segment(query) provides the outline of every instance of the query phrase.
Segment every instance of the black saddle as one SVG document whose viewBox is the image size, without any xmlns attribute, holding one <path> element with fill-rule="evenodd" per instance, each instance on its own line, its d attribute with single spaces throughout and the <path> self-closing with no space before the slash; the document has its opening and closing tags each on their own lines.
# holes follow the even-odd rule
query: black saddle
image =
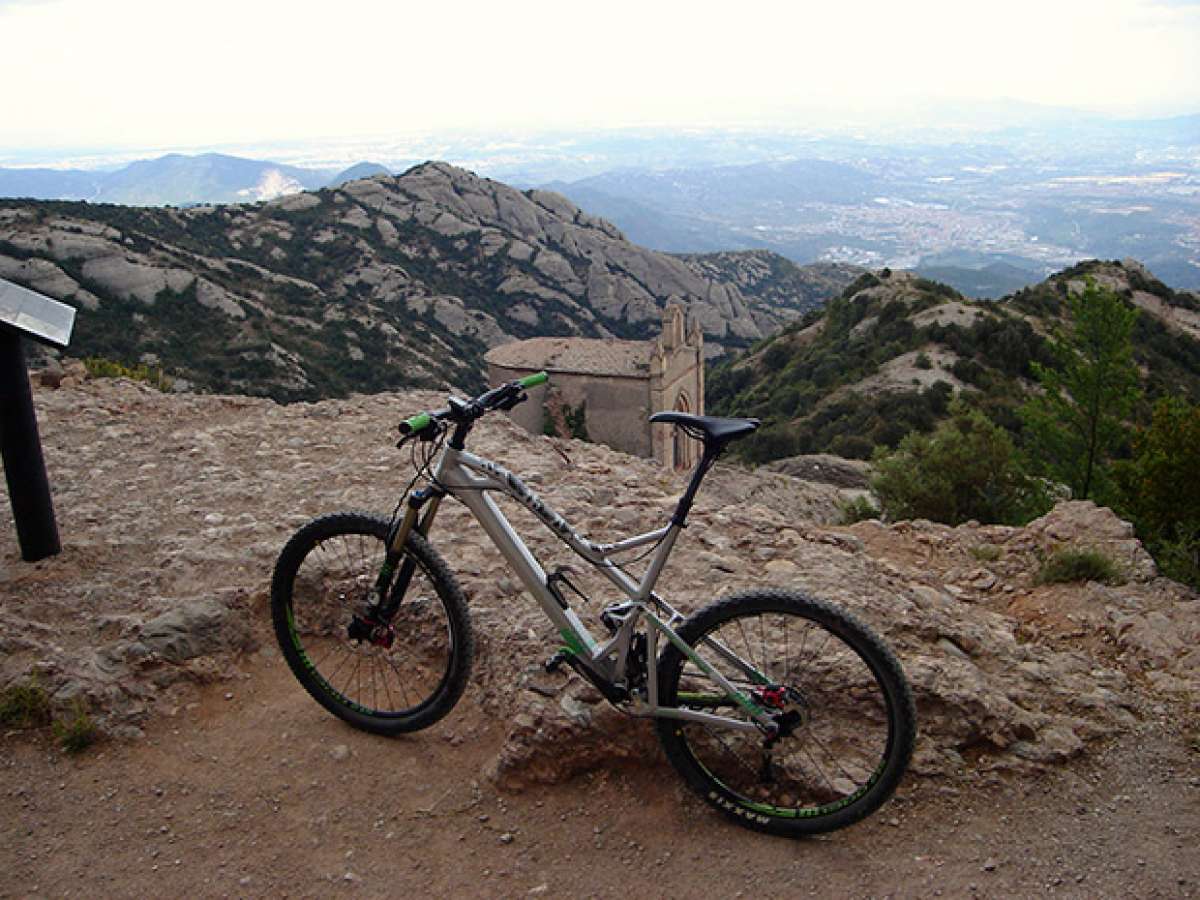
<svg viewBox="0 0 1200 900">
<path fill-rule="evenodd" d="M 665 411 L 652 414 L 648 420 L 652 423 L 676 424 L 687 433 L 703 442 L 707 450 L 720 451 L 727 444 L 756 430 L 760 424 L 760 420 L 753 418 L 728 418 L 694 415 L 686 413 L 670 411 Z"/>
</svg>

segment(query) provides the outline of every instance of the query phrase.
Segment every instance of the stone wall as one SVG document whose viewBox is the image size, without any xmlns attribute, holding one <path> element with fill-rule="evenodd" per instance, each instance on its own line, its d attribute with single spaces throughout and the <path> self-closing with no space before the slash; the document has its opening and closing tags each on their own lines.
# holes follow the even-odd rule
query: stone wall
<svg viewBox="0 0 1200 900">
<path fill-rule="evenodd" d="M 699 445 L 668 426 L 648 424 L 650 414 L 664 410 L 680 410 L 698 414 L 704 414 L 703 336 L 696 322 L 688 332 L 682 308 L 672 304 L 664 311 L 662 336 L 646 347 L 649 366 L 643 371 L 620 374 L 558 370 L 549 365 L 550 384 L 529 391 L 529 400 L 510 412 L 512 419 L 532 434 L 542 434 L 546 426 L 547 404 L 562 404 L 574 410 L 583 409 L 588 439 L 632 454 L 655 458 L 668 468 L 686 468 L 694 464 L 700 452 Z M 488 374 L 491 385 L 530 375 L 542 369 L 542 360 L 531 357 L 527 366 L 512 363 L 514 345 L 507 345 L 503 364 L 488 356 Z"/>
<path fill-rule="evenodd" d="M 647 379 L 639 377 L 604 376 L 578 373 L 551 372 L 550 383 L 527 391 L 530 398 L 508 414 L 521 427 L 533 434 L 543 434 L 546 424 L 548 403 L 555 399 L 573 409 L 584 408 L 588 440 L 646 458 L 652 455 L 650 435 Z M 488 373 L 490 383 L 495 385 L 535 373 L 538 369 L 499 365 L 489 360 Z"/>
<path fill-rule="evenodd" d="M 651 411 L 648 405 L 647 385 L 644 378 L 626 377 L 569 376 L 582 384 L 586 411 L 586 421 L 589 439 L 626 452 L 645 457 L 653 455 L 648 420 Z"/>
</svg>

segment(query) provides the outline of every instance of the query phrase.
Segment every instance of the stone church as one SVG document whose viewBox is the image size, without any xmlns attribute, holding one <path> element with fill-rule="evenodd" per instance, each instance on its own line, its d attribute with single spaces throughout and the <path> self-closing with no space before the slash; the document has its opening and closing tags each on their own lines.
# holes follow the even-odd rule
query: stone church
<svg viewBox="0 0 1200 900">
<path fill-rule="evenodd" d="M 682 308 L 672 304 L 664 310 L 662 334 L 653 341 L 542 337 L 500 345 L 486 354 L 490 384 L 497 384 L 544 370 L 550 374 L 549 384 L 529 390 L 530 400 L 516 407 L 510 414 L 517 423 L 534 434 L 549 433 L 548 422 L 559 432 L 564 421 L 589 439 L 637 455 L 655 458 L 669 468 L 688 468 L 699 458 L 700 445 L 669 425 L 650 425 L 647 420 L 652 412 L 672 410 L 704 414 L 704 376 L 703 337 L 696 321 L 688 329 Z"/>
</svg>

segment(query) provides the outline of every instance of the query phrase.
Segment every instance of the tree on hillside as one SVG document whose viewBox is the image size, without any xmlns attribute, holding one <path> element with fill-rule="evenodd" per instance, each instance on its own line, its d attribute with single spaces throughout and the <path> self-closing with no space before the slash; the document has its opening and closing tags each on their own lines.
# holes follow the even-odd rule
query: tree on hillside
<svg viewBox="0 0 1200 900">
<path fill-rule="evenodd" d="M 1028 400 L 1019 411 L 1025 427 L 1025 444 L 1033 460 L 1051 477 L 1067 485 L 1076 499 L 1087 499 L 1106 486 L 1106 463 L 1127 435 L 1126 421 L 1138 396 L 1138 372 L 1133 359 L 1131 336 L 1138 312 L 1113 291 L 1101 287 L 1089 278 L 1083 291 L 1068 297 L 1069 321 L 1066 328 L 1055 335 L 1049 346 L 1057 364 L 1053 367 L 1032 363 L 1032 368 L 1044 392 Z"/>
<path fill-rule="evenodd" d="M 1200 407 L 1176 397 L 1162 399 L 1156 404 L 1150 426 L 1139 430 L 1134 438 L 1132 459 L 1117 466 L 1116 479 L 1121 498 L 1121 512 L 1133 520 L 1139 536 L 1155 556 L 1166 575 L 1200 587 L 1200 476 Z"/>
</svg>

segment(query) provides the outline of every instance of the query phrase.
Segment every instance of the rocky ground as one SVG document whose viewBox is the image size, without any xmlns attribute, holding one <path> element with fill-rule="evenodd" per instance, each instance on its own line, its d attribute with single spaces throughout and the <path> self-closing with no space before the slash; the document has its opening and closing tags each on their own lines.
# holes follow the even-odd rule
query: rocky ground
<svg viewBox="0 0 1200 900">
<path fill-rule="evenodd" d="M 46 732 L 9 732 L 0 741 L 0 871 L 0 895 L 81 893 L 324 894 L 328 892 L 616 895 L 635 878 L 655 895 L 767 893 L 926 896 L 937 893 L 1190 896 L 1200 888 L 1194 836 L 1200 826 L 1200 600 L 1157 572 L 1126 524 L 1090 504 L 1065 504 L 1025 529 L 909 523 L 833 526 L 840 489 L 773 473 L 718 469 L 707 484 L 663 582 L 668 600 L 687 610 L 741 586 L 796 585 L 845 605 L 876 628 L 898 652 L 917 698 L 922 729 L 912 773 L 895 802 L 855 829 L 814 842 L 779 842 L 730 827 L 681 792 L 644 725 L 613 714 L 571 677 L 542 675 L 539 664 L 554 644 L 548 625 L 459 509 L 445 507 L 433 538 L 462 581 L 480 637 L 475 675 L 461 708 L 429 732 L 394 741 L 359 735 L 322 712 L 294 683 L 270 643 L 266 590 L 273 559 L 291 531 L 312 515 L 346 507 L 389 512 L 407 478 L 407 456 L 392 448 L 395 422 L 443 399 L 433 394 L 382 395 L 286 407 L 248 398 L 161 394 L 134 382 L 69 380 L 61 389 L 38 388 L 36 399 L 64 544 L 63 554 L 35 565 L 20 562 L 11 522 L 0 533 L 0 686 L 35 676 L 63 710 L 83 701 L 109 737 L 78 757 L 62 756 Z M 479 426 L 473 448 L 522 473 L 544 497 L 598 540 L 661 524 L 682 484 L 680 477 L 602 447 L 529 436 L 497 415 Z M 1123 585 L 1035 586 L 1039 558 L 1060 545 L 1096 546 L 1119 561 L 1130 579 Z M 521 510 L 512 519 L 544 560 L 567 559 L 552 537 Z M 586 581 L 592 615 L 610 598 Z"/>
</svg>

